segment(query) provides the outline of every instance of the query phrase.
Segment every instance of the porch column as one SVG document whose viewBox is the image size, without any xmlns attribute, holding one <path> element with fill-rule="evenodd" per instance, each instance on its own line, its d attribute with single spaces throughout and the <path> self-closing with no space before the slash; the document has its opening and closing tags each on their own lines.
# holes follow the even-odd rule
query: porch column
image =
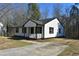
<svg viewBox="0 0 79 59">
<path fill-rule="evenodd" d="M 36 28 L 35 30 L 36 32 L 35 31 L 36 35 L 36 40 L 37 38 L 37 25 L 37 23 L 35 28 Z"/>
<path fill-rule="evenodd" d="M 27 26 L 27 33 L 26 35 L 28 38 L 29 34 L 29 28 Z"/>
<path fill-rule="evenodd" d="M 34 38 L 35 36 L 35 30 L 36 28 L 34 26 Z"/>
<path fill-rule="evenodd" d="M 22 33 L 22 28 L 19 28 L 19 33 Z"/>
</svg>

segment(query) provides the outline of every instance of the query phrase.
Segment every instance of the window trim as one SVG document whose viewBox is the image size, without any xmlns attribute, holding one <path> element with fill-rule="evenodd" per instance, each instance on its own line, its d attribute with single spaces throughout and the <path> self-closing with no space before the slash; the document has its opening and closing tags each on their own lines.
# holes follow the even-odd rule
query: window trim
<svg viewBox="0 0 79 59">
<path fill-rule="evenodd" d="M 30 33 L 33 34 L 34 34 L 34 27 L 30 27 Z"/>
<path fill-rule="evenodd" d="M 54 28 L 53 27 L 49 27 L 49 34 L 54 34 Z"/>
<path fill-rule="evenodd" d="M 22 28 L 22 33 L 27 33 L 27 28 L 25 27 Z"/>
<path fill-rule="evenodd" d="M 37 32 L 36 30 L 37 34 L 42 34 L 42 27 L 37 27 Z"/>
</svg>

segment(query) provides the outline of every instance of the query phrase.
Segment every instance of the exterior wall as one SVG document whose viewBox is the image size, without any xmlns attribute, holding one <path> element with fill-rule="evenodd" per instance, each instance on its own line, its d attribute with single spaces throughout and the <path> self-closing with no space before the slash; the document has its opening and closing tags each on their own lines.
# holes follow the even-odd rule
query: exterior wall
<svg viewBox="0 0 79 59">
<path fill-rule="evenodd" d="M 64 36 L 64 28 L 63 27 L 57 19 L 55 19 L 45 24 L 44 29 L 44 38 L 48 38 L 55 37 Z M 31 38 L 36 38 L 36 33 L 32 34 L 29 33 L 29 28 L 28 27 L 34 27 L 35 28 L 36 27 L 36 23 L 32 22 L 33 21 L 29 21 L 23 26 L 28 28 L 27 31 L 28 32 L 24 34 L 23 32 L 22 34 L 22 28 L 19 28 L 19 33 L 15 33 L 15 35 L 28 37 Z M 42 29 L 42 34 L 38 34 L 37 32 L 37 38 L 43 38 L 43 26 Z M 49 27 L 53 27 L 54 29 L 54 33 L 52 34 L 49 33 Z M 59 27 L 61 29 L 61 33 L 59 33 Z M 39 27 L 40 27 L 40 26 L 39 25 Z"/>
<path fill-rule="evenodd" d="M 1 28 L 3 27 L 0 27 L 0 35 L 4 34 L 3 33 Z"/>
<path fill-rule="evenodd" d="M 29 33 L 29 29 L 30 30 L 28 27 L 34 27 L 34 31 L 35 33 L 36 23 L 32 22 L 33 21 L 28 21 L 28 22 L 23 26 L 28 28 L 27 29 L 27 33 L 22 33 L 22 28 L 19 28 L 19 33 L 15 33 L 15 35 L 19 36 L 23 36 L 31 38 L 36 38 L 36 33 L 32 34 Z M 43 37 L 42 34 L 38 34 L 37 32 L 37 38 L 42 38 Z M 40 27 L 39 25 L 38 27 Z"/>
<path fill-rule="evenodd" d="M 36 34 L 31 34 L 30 33 L 29 38 L 36 38 Z M 37 38 L 42 38 L 42 34 L 37 34 Z M 26 33 L 26 38 L 28 36 Z"/>
<path fill-rule="evenodd" d="M 3 24 L 0 22 L 0 35 L 4 34 L 3 33 L 3 29 L 1 28 L 3 28 Z"/>
<path fill-rule="evenodd" d="M 22 28 L 19 28 L 19 32 L 14 34 L 17 36 L 24 36 L 24 33 L 22 33 Z"/>
<path fill-rule="evenodd" d="M 28 33 L 24 34 L 23 32 L 22 34 L 22 28 L 19 28 L 19 33 L 15 33 L 15 35 L 19 36 L 23 36 L 28 37 L 29 36 Z M 30 21 L 29 21 L 23 26 L 26 27 L 35 27 L 36 25 L 34 22 Z M 32 38 L 34 36 L 33 34 Z M 27 32 L 28 32 L 28 31 L 27 30 Z"/>
<path fill-rule="evenodd" d="M 23 26 L 26 27 L 36 27 L 36 24 L 34 22 L 30 21 L 29 21 Z"/>
<path fill-rule="evenodd" d="M 58 26 L 59 24 L 58 29 L 60 28 L 61 29 L 61 33 L 58 32 L 57 34 L 57 38 L 58 37 L 66 35 L 64 33 L 64 28 L 59 22 Z"/>
<path fill-rule="evenodd" d="M 64 35 L 63 31 L 64 33 L 62 25 L 60 23 L 57 19 L 55 19 L 51 21 L 46 24 L 45 23 L 44 32 L 44 38 L 48 38 L 60 36 L 63 36 Z M 49 33 L 49 27 L 53 27 L 54 29 L 54 33 L 52 34 Z M 59 28 L 61 28 L 62 33 L 59 34 L 58 31 Z"/>
<path fill-rule="evenodd" d="M 34 27 L 35 28 L 36 27 L 36 23 L 32 22 L 33 21 L 29 21 L 23 26 L 26 27 Z M 32 34 L 26 33 L 25 36 L 31 38 L 36 38 L 36 33 L 34 34 Z M 39 34 L 37 33 L 37 38 L 42 38 L 42 34 Z M 27 32 L 29 32 L 29 29 L 27 29 Z M 40 27 L 40 26 L 39 25 L 39 27 Z"/>
</svg>

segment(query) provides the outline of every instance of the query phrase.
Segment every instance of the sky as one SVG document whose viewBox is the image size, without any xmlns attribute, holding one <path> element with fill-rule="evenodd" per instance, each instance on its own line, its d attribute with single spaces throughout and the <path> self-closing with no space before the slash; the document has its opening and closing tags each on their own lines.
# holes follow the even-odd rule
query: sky
<svg viewBox="0 0 79 59">
<path fill-rule="evenodd" d="M 53 10 L 55 3 L 47 3 L 49 4 L 45 3 L 46 4 L 39 4 L 40 10 L 42 14 L 46 9 L 46 7 L 49 11 L 48 17 L 52 17 L 53 13 Z M 65 14 L 65 9 L 69 8 L 68 9 L 74 4 L 72 3 L 60 3 L 61 7 L 60 5 L 61 11 L 62 12 L 60 13 Z"/>
<path fill-rule="evenodd" d="M 42 13 L 43 15 L 46 10 L 47 8 L 48 10 L 48 18 L 51 18 L 53 14 L 53 11 L 55 3 L 38 3 L 39 8 L 41 13 Z M 22 9 L 26 10 L 27 8 L 27 4 L 23 3 L 15 3 L 17 4 L 12 4 L 12 7 L 16 9 L 16 10 L 21 9 Z M 60 3 L 61 7 L 60 6 L 61 10 L 61 13 L 64 14 L 65 14 L 65 9 L 69 8 L 74 4 L 72 3 Z M 1 7 L 1 3 L 0 5 Z"/>
</svg>

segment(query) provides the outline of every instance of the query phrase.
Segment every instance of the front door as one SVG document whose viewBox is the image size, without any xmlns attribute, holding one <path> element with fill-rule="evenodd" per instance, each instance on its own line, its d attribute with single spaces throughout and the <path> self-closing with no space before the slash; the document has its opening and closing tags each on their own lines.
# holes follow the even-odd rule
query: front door
<svg viewBox="0 0 79 59">
<path fill-rule="evenodd" d="M 29 27 L 28 30 L 28 37 L 30 38 L 34 33 L 34 27 Z"/>
</svg>

